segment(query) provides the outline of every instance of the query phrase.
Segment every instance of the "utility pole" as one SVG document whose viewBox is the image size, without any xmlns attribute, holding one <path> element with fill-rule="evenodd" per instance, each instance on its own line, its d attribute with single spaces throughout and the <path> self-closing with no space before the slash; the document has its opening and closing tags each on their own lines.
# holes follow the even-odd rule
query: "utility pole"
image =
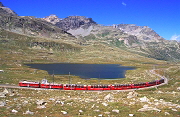
<svg viewBox="0 0 180 117">
<path fill-rule="evenodd" d="M 71 84 L 70 71 L 69 73 L 69 84 Z"/>
<path fill-rule="evenodd" d="M 53 71 L 53 86 L 54 84 L 54 69 Z"/>
</svg>

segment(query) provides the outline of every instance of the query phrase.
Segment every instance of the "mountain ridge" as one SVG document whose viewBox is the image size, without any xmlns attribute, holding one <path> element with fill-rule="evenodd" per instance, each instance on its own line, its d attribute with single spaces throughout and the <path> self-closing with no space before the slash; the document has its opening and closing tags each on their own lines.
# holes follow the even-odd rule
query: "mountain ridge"
<svg viewBox="0 0 180 117">
<path fill-rule="evenodd" d="M 92 18 L 88 18 L 84 16 L 69 16 L 65 18 L 59 18 L 55 15 L 51 15 L 47 17 L 43 18 L 38 18 L 27 16 L 20 16 L 11 13 L 14 11 L 8 12 L 2 8 L 0 20 L 0 28 L 17 33 L 32 36 L 37 36 L 52 39 L 56 39 L 65 40 L 69 42 L 69 43 L 73 43 L 83 45 L 92 45 L 95 43 L 99 43 L 104 44 L 107 46 L 113 47 L 121 49 L 147 57 L 154 58 L 160 60 L 169 60 L 173 59 L 176 60 L 180 60 L 180 54 L 179 43 L 166 40 L 156 33 L 154 30 L 147 26 L 138 26 L 134 24 L 121 24 L 109 26 L 103 26 L 96 23 Z M 1 7 L 4 8 L 4 6 L 1 2 Z M 164 54 L 165 51 L 168 54 Z"/>
</svg>

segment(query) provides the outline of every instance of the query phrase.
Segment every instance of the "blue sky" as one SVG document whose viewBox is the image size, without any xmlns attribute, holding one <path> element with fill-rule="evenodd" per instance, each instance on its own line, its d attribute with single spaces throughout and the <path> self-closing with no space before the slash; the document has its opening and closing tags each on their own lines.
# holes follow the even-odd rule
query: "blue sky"
<svg viewBox="0 0 180 117">
<path fill-rule="evenodd" d="M 68 16 L 76 15 L 90 17 L 99 24 L 107 25 L 124 23 L 125 24 L 135 24 L 139 26 L 148 26 L 157 32 L 158 34 L 166 39 L 180 39 L 180 0 L 0 0 L 4 5 L 10 8 L 15 11 L 18 15 L 23 16 L 34 16 L 40 18 L 48 16 L 51 14 L 55 14 L 60 18 L 64 18 Z"/>
</svg>

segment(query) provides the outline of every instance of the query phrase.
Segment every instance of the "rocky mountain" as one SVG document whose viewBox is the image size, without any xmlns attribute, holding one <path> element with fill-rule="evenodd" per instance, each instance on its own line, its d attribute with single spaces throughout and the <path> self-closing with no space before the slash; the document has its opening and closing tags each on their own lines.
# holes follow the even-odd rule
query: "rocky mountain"
<svg viewBox="0 0 180 117">
<path fill-rule="evenodd" d="M 62 20 L 55 15 L 51 15 L 49 16 L 48 16 L 44 18 L 41 18 L 44 20 L 53 24 L 57 24 L 56 23 L 61 21 Z"/>
<path fill-rule="evenodd" d="M 18 16 L 15 12 L 10 9 L 6 7 L 0 2 L 0 28 L 8 31 L 25 35 L 32 36 L 46 37 L 47 38 L 54 39 L 69 40 L 75 44 L 86 45 L 94 45 L 94 43 L 99 43 L 109 47 L 122 49 L 131 53 L 143 56 L 160 60 L 171 60 L 176 61 L 180 60 L 180 44 L 175 41 L 169 41 L 164 39 L 154 31 L 154 30 L 147 26 L 138 26 L 134 24 L 122 24 L 107 26 L 98 25 L 92 18 L 88 18 L 83 16 L 71 16 L 64 18 L 59 18 L 55 15 L 51 15 L 45 18 L 38 18 L 27 16 Z"/>
<path fill-rule="evenodd" d="M 149 27 L 147 26 L 138 26 L 134 24 L 118 24 L 120 25 L 115 25 L 115 28 L 117 28 L 123 31 L 128 34 L 137 36 L 139 40 L 140 39 L 146 41 L 151 41 L 152 39 L 157 41 L 162 40 L 163 40 L 163 38 L 159 36 L 156 32 Z"/>
<path fill-rule="evenodd" d="M 54 25 L 53 24 L 39 18 L 37 18 L 29 16 L 18 16 L 15 12 L 10 9 L 6 7 L 1 3 L 0 12 L 0 28 L 9 31 L 21 34 L 23 34 L 31 36 L 37 36 L 49 38 L 62 39 L 74 39 L 76 38 L 69 33 Z"/>
<path fill-rule="evenodd" d="M 17 15 L 14 11 L 9 8 L 4 6 L 1 1 L 0 4 L 0 14 L 8 15 L 13 16 L 17 16 Z"/>
<path fill-rule="evenodd" d="M 51 15 L 45 18 L 41 18 L 49 22 L 54 24 L 58 27 L 66 31 L 73 30 L 80 28 L 86 29 L 91 26 L 93 25 L 97 25 L 97 23 L 96 22 L 91 19 L 93 18 L 87 18 L 83 16 L 70 16 L 66 18 L 62 19 L 61 19 L 54 15 Z"/>
</svg>

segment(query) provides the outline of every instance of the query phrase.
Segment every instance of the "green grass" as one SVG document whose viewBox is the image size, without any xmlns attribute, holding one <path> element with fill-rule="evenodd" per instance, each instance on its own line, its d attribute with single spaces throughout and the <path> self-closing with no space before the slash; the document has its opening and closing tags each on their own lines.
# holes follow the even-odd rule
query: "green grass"
<svg viewBox="0 0 180 117">
<path fill-rule="evenodd" d="M 158 106 L 157 108 L 163 110 L 159 113 L 154 111 L 148 112 L 138 112 L 137 110 L 141 108 L 146 103 L 138 102 L 139 98 L 145 96 L 149 98 L 152 103 L 154 100 L 150 98 L 159 99 L 163 99 L 167 102 L 171 102 L 174 104 L 180 104 L 179 100 L 180 94 L 176 88 L 180 86 L 179 81 L 180 77 L 180 67 L 172 64 L 166 64 L 167 62 L 144 57 L 121 49 L 110 46 L 105 45 L 98 42 L 94 43 L 94 42 L 87 46 L 80 46 L 76 44 L 72 44 L 70 41 L 56 40 L 50 41 L 52 40 L 41 38 L 29 37 L 22 35 L 12 33 L 8 32 L 1 32 L 2 37 L 0 39 L 0 56 L 0 68 L 6 72 L 0 74 L 0 84 L 12 84 L 17 85 L 20 80 L 26 80 L 39 81 L 45 77 L 52 82 L 52 77 L 45 71 L 33 69 L 28 67 L 23 64 L 28 63 L 46 63 L 69 62 L 75 63 L 114 64 L 120 64 L 128 66 L 134 66 L 138 69 L 135 70 L 127 71 L 126 78 L 122 79 L 112 80 L 100 80 L 100 84 L 109 84 L 120 83 L 118 84 L 134 83 L 150 81 L 158 78 L 147 71 L 153 68 L 154 64 L 158 64 L 156 73 L 163 74 L 164 69 L 166 71 L 166 75 L 170 79 L 168 85 L 161 86 L 161 87 L 138 91 L 138 97 L 131 99 L 127 99 L 127 92 L 95 92 L 75 91 L 41 90 L 9 89 L 17 93 L 12 97 L 8 95 L 4 98 L 0 98 L 0 101 L 4 101 L 8 100 L 6 106 L 0 108 L 1 116 L 11 116 L 15 117 L 24 116 L 38 116 L 42 117 L 47 116 L 53 116 L 88 117 L 99 116 L 97 115 L 101 114 L 105 117 L 109 115 L 103 112 L 110 112 L 110 116 L 114 117 L 119 116 L 130 116 L 127 114 L 134 114 L 138 117 L 142 117 L 146 116 L 148 117 L 157 116 L 159 117 L 164 116 L 164 112 L 169 112 L 171 117 L 179 116 L 179 112 L 175 112 L 165 106 Z M 32 42 L 45 42 L 49 44 L 54 46 L 53 53 L 49 53 L 49 46 L 43 45 L 43 49 L 33 48 L 29 43 Z M 95 79 L 88 80 L 84 80 L 76 76 L 71 76 L 73 84 L 80 82 L 80 84 L 97 84 L 98 81 Z M 59 83 L 68 83 L 68 76 L 61 76 L 55 75 L 55 81 Z M 46 108 L 42 109 L 37 109 L 36 101 L 42 99 L 47 101 Z M 108 101 L 103 98 L 109 94 L 110 94 L 115 98 Z M 28 109 L 34 113 L 34 115 L 23 115 L 23 112 L 27 111 Z M 58 47 L 63 45 L 68 49 L 65 51 L 59 51 Z M 66 104 L 63 105 L 54 103 L 58 100 L 62 101 Z M 11 113 L 12 109 L 18 110 L 17 114 Z M 62 115 L 61 111 L 65 111 L 69 113 L 66 115 Z M 112 112 L 113 109 L 118 109 L 119 113 Z M 107 107 L 102 104 L 103 102 L 109 105 Z M 79 110 L 83 110 L 83 113 L 79 114 Z M 135 104 L 130 105 L 130 102 L 135 102 Z M 0 92 L 4 90 L 4 88 L 0 88 Z M 28 104 L 22 104 L 26 101 L 28 101 Z M 50 100 L 50 98 L 56 99 L 54 101 Z M 177 93 L 173 94 L 173 91 Z M 94 110 L 100 110 L 98 112 Z M 93 104 L 95 106 L 92 108 Z"/>
</svg>

